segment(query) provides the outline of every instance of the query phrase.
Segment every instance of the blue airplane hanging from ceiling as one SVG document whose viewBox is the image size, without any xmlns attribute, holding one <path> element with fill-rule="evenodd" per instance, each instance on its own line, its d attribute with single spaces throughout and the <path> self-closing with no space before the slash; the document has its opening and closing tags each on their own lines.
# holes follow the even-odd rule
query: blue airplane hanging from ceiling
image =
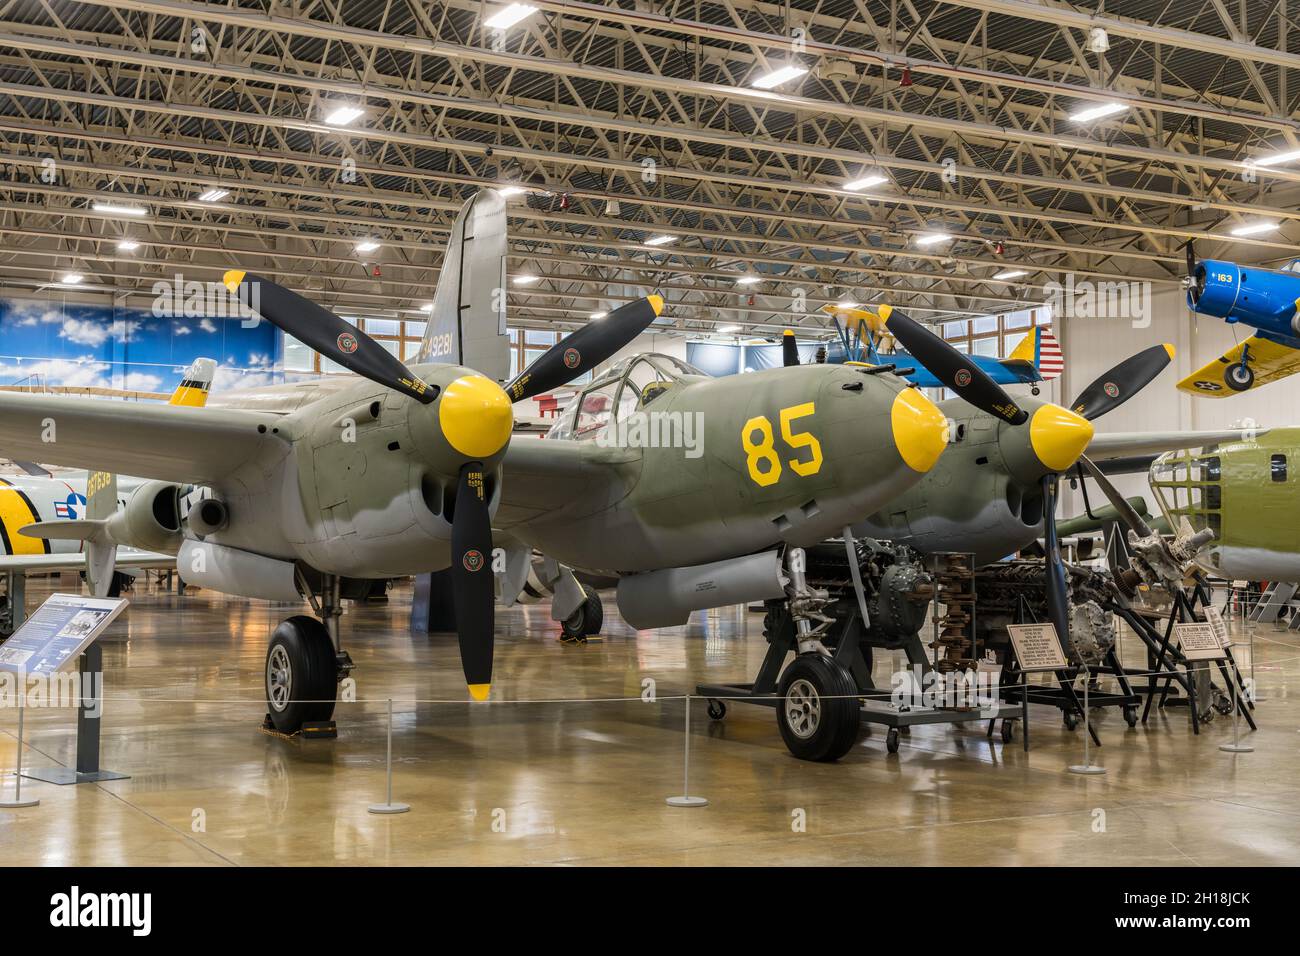
<svg viewBox="0 0 1300 956">
<path fill-rule="evenodd" d="M 950 383 L 943 382 L 908 353 L 891 348 L 893 343 L 884 325 L 892 309 L 883 304 L 874 310 L 827 305 L 821 310 L 832 316 L 841 348 L 830 355 L 828 361 L 856 361 L 875 365 L 893 364 L 903 371 L 904 377 L 921 387 L 932 388 L 950 387 Z M 1058 341 L 1047 326 L 1032 327 L 1014 351 L 1005 358 L 971 355 L 973 362 L 998 384 L 1030 384 L 1034 395 L 1039 393 L 1039 383 L 1057 378 L 1064 369 L 1063 355 Z"/>
<path fill-rule="evenodd" d="M 1190 240 L 1186 247 L 1188 276 L 1187 303 L 1193 312 L 1253 327 L 1256 333 L 1178 383 L 1178 389 L 1203 397 L 1222 398 L 1276 381 L 1300 371 L 1300 315 L 1296 312 L 1300 297 L 1300 259 L 1294 259 L 1281 270 L 1257 268 L 1219 260 L 1197 260 Z"/>
</svg>

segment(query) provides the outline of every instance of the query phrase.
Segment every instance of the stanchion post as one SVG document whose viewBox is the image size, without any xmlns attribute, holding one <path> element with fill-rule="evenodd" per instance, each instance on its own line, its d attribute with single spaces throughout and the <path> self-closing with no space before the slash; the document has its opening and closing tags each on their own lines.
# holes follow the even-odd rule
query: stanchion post
<svg viewBox="0 0 1300 956">
<path fill-rule="evenodd" d="M 39 805 L 39 799 L 33 799 L 23 800 L 21 793 L 21 782 L 23 778 L 22 765 L 22 756 L 24 741 L 24 720 L 26 688 L 25 674 L 19 687 L 18 720 L 15 785 L 15 792 L 13 801 L 0 800 L 0 808 L 9 809 L 25 808 Z"/>
<path fill-rule="evenodd" d="M 1231 697 L 1233 710 L 1233 741 L 1229 744 L 1221 744 L 1218 750 L 1230 753 L 1247 753 L 1255 751 L 1253 745 L 1241 743 L 1239 729 L 1240 723 L 1239 680 L 1239 673 L 1235 666 L 1228 671 L 1230 678 L 1229 682 L 1232 689 Z"/>
<path fill-rule="evenodd" d="M 1090 759 L 1090 743 L 1091 739 L 1089 693 L 1089 686 L 1091 682 L 1090 669 L 1087 663 L 1084 663 L 1084 670 L 1083 729 L 1084 751 L 1082 764 L 1071 765 L 1068 769 L 1071 773 L 1086 775 L 1104 774 L 1107 770 L 1103 767 L 1091 764 Z"/>
<path fill-rule="evenodd" d="M 391 697 L 387 699 L 386 759 L 386 801 L 382 804 L 373 804 L 368 807 L 368 812 L 376 814 L 398 814 L 410 811 L 410 806 L 403 803 L 394 803 L 392 797 L 392 716 L 393 702 Z"/>
<path fill-rule="evenodd" d="M 690 726 L 690 713 L 691 695 L 687 694 L 684 700 L 685 713 L 684 770 L 684 783 L 682 795 L 667 797 L 666 804 L 673 807 L 702 807 L 708 805 L 708 800 L 701 796 L 690 796 L 689 769 L 690 741 L 691 737 Z"/>
</svg>

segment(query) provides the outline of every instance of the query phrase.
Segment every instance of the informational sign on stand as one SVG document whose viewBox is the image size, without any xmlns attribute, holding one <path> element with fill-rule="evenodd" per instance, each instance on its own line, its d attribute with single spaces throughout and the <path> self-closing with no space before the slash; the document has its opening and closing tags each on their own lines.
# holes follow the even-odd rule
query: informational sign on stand
<svg viewBox="0 0 1300 956">
<path fill-rule="evenodd" d="M 0 648 L 0 670 L 31 676 L 43 677 L 75 668 L 82 652 L 96 640 L 129 603 L 124 598 L 97 598 L 72 594 L 56 593 L 45 601 Z"/>
<path fill-rule="evenodd" d="M 1206 621 L 1213 629 L 1222 647 L 1229 648 L 1232 643 L 1226 624 L 1219 609 L 1213 606 L 1205 606 L 1204 611 Z"/>
<path fill-rule="evenodd" d="M 1213 626 L 1208 623 L 1181 623 L 1174 626 L 1174 635 L 1179 644 L 1184 657 L 1189 661 L 1202 661 L 1221 660 L 1226 657 L 1225 648 Z"/>
<path fill-rule="evenodd" d="M 1070 666 L 1066 660 L 1054 626 L 1050 623 L 1009 625 L 1007 629 L 1012 643 L 1020 671 L 1027 673 L 1055 671 L 1065 669 Z"/>
</svg>

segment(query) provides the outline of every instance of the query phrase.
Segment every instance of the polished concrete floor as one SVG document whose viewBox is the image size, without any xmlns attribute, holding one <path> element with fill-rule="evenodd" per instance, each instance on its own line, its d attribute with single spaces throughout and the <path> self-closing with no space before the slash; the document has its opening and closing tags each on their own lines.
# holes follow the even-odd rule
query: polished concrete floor
<svg viewBox="0 0 1300 956">
<path fill-rule="evenodd" d="M 453 636 L 413 637 L 404 629 L 409 591 L 396 591 L 390 604 L 352 610 L 344 620 L 361 702 L 339 706 L 337 741 L 284 740 L 260 733 L 263 655 L 270 627 L 294 610 L 202 592 L 181 596 L 142 587 L 105 643 L 104 767 L 130 774 L 130 780 L 63 787 L 28 781 L 23 794 L 41 799 L 38 808 L 0 811 L 0 863 L 97 865 L 438 864 L 1293 865 L 1300 862 L 1300 702 L 1300 638 L 1267 625 L 1254 629 L 1254 665 L 1260 696 L 1254 754 L 1230 755 L 1217 749 L 1232 736 L 1231 720 L 1221 716 L 1194 738 L 1183 707 L 1130 731 L 1115 711 L 1097 712 L 1106 775 L 1082 778 L 1065 770 L 1081 758 L 1082 734 L 1065 730 L 1055 709 L 1035 708 L 1031 752 L 986 739 L 983 726 L 917 728 L 891 756 L 879 729 L 836 765 L 808 764 L 786 753 L 770 709 L 736 705 L 723 723 L 709 723 L 701 700 L 693 703 L 690 742 L 691 791 L 711 801 L 704 809 L 669 808 L 663 799 L 683 791 L 684 705 L 676 698 L 702 681 L 750 678 L 764 651 L 760 618 L 737 609 L 696 616 L 687 628 L 638 633 L 620 622 L 607 597 L 606 641 L 581 647 L 560 645 L 545 605 L 499 613 L 494 703 L 467 703 Z M 54 767 L 73 763 L 73 711 L 27 709 L 27 766 Z M 401 816 L 372 816 L 366 805 L 384 800 L 385 701 L 393 697 L 394 798 L 413 808 Z M 5 798 L 11 794 L 17 723 L 14 709 L 0 710 L 0 764 Z M 658 702 L 640 701 L 646 679 L 654 680 Z M 50 588 L 33 580 L 28 603 L 38 602 Z M 877 675 L 887 682 L 891 662 L 877 659 Z"/>
</svg>

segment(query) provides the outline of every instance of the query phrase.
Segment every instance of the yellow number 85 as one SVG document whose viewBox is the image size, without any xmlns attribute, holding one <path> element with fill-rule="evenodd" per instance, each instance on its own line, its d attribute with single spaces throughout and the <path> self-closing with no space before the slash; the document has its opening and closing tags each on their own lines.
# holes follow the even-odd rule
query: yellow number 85
<svg viewBox="0 0 1300 956">
<path fill-rule="evenodd" d="M 747 421 L 742 428 L 742 445 L 747 455 L 747 466 L 750 477 L 757 484 L 764 487 L 772 485 L 780 479 L 783 470 L 781 461 L 775 450 L 772 424 L 766 416 L 755 416 Z M 815 413 L 815 403 L 809 402 L 781 409 L 779 415 L 781 434 L 784 441 L 791 449 L 808 449 L 810 456 L 807 461 L 792 457 L 787 463 L 798 476 L 810 476 L 820 471 L 823 460 L 820 442 L 809 432 L 795 433 L 791 426 L 792 421 Z M 766 468 L 760 468 L 760 462 L 767 462 Z M 755 441 L 755 433 L 759 440 Z"/>
</svg>

